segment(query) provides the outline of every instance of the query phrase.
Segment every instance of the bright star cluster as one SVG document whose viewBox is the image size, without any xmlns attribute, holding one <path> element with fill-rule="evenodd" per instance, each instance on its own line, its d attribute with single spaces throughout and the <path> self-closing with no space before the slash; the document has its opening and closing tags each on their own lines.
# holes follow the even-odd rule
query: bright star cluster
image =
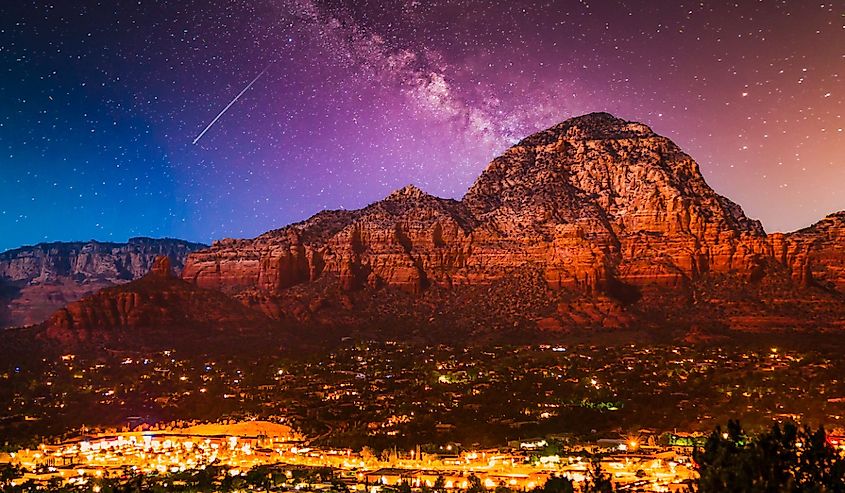
<svg viewBox="0 0 845 493">
<path fill-rule="evenodd" d="M 797 229 L 845 206 L 845 6 L 838 2 L 773 1 L 688 1 L 288 0 L 84 0 L 74 1 L 22 0 L 0 4 L 0 249 L 50 240 L 122 240 L 135 235 L 168 236 L 208 242 L 221 237 L 250 237 L 329 208 L 358 208 L 410 182 L 435 195 L 459 198 L 491 159 L 524 136 L 579 114 L 600 110 L 643 122 L 672 139 L 696 158 L 712 187 L 741 204 L 770 231 Z"/>
</svg>

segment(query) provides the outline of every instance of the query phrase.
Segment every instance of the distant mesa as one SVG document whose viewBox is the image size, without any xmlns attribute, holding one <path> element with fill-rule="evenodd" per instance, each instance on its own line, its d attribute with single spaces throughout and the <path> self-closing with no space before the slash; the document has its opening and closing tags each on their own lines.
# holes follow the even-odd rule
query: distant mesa
<svg viewBox="0 0 845 493">
<path fill-rule="evenodd" d="M 187 254 L 208 246 L 179 240 L 138 237 L 129 239 L 126 243 L 96 242 L 55 242 L 23 247 L 0 253 L 0 328 L 38 324 L 47 319 L 53 312 L 71 302 L 105 287 L 125 283 L 146 274 L 157 256 L 166 255 L 177 273 L 181 272 Z"/>
<path fill-rule="evenodd" d="M 186 255 L 178 296 L 197 289 L 224 295 L 246 310 L 309 335 L 332 336 L 355 335 L 437 341 L 542 340 L 606 331 L 640 331 L 646 338 L 659 334 L 710 341 L 736 332 L 841 330 L 845 319 L 845 213 L 834 214 L 813 226 L 790 234 L 766 234 L 760 222 L 747 217 L 740 206 L 715 192 L 705 181 L 696 162 L 669 139 L 654 133 L 648 126 L 599 112 L 571 119 L 527 137 L 492 161 L 460 201 L 435 197 L 409 185 L 360 210 L 326 212 L 251 239 L 226 239 Z M 84 304 L 57 315 L 50 324 L 88 335 L 128 326 L 122 311 L 81 309 Z M 212 323 L 197 303 L 188 311 L 172 300 L 159 303 L 156 324 L 197 317 Z M 143 278 L 121 288 L 112 288 L 91 298 L 106 299 L 112 308 L 121 292 L 133 292 L 151 280 Z M 150 278 L 164 276 L 165 266 L 154 263 Z M 144 303 L 158 303 L 157 298 L 147 297 Z"/>
</svg>

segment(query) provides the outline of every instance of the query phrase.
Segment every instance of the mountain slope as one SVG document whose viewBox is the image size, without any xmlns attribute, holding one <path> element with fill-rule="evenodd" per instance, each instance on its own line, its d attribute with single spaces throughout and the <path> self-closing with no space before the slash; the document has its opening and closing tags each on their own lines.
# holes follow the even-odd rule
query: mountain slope
<svg viewBox="0 0 845 493">
<path fill-rule="evenodd" d="M 244 306 L 219 292 L 199 288 L 178 278 L 173 272 L 168 256 L 156 257 L 150 272 L 138 279 L 122 285 L 110 287 L 76 301 L 57 311 L 46 323 L 45 337 L 69 345 L 84 343 L 119 345 L 127 341 L 131 347 L 139 344 L 168 347 L 187 343 L 195 345 L 199 339 L 205 345 L 216 334 L 228 338 L 237 337 L 240 333 L 253 334 L 272 325 L 272 321 L 261 314 Z"/>
<path fill-rule="evenodd" d="M 164 255 L 169 257 L 175 269 L 180 272 L 188 253 L 207 246 L 174 239 L 155 239 L 139 237 L 130 239 L 127 243 L 84 242 L 55 242 L 23 247 L 0 253 L 0 327 L 32 325 L 46 320 L 56 309 L 102 288 L 131 281 L 146 274 L 157 256 Z"/>
</svg>

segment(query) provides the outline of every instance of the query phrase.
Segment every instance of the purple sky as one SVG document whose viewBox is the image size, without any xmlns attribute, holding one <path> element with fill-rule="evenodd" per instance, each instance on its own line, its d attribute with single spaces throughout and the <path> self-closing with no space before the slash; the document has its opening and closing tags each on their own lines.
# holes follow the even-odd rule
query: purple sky
<svg viewBox="0 0 845 493">
<path fill-rule="evenodd" d="M 314 0 L 141 1 L 4 2 L 0 12 L 0 249 L 47 240 L 122 240 L 135 235 L 171 236 L 208 242 L 221 237 L 248 237 L 304 218 L 324 208 L 359 208 L 410 182 L 435 195 L 459 198 L 491 159 L 521 137 L 573 116 L 597 110 L 644 122 L 668 136 L 696 158 L 712 187 L 739 203 L 769 231 L 797 229 L 845 206 L 845 91 L 845 8 L 840 4 L 815 2 L 667 2 L 409 0 L 325 2 Z M 193 144 L 198 134 L 267 66 L 266 72 Z"/>
</svg>

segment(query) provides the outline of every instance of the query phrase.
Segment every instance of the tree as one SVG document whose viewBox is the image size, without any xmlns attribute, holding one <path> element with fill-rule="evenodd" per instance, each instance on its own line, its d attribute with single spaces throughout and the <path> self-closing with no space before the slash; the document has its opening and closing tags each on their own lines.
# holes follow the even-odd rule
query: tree
<svg viewBox="0 0 845 493">
<path fill-rule="evenodd" d="M 0 486 L 5 486 L 9 484 L 14 480 L 19 478 L 23 476 L 23 470 L 19 467 L 15 465 L 9 464 L 0 464 Z"/>
<path fill-rule="evenodd" d="M 552 474 L 543 486 L 538 486 L 531 490 L 532 493 L 575 493 L 574 483 L 568 478 Z"/>
<path fill-rule="evenodd" d="M 546 456 L 562 455 L 565 451 L 565 448 L 563 444 L 560 440 L 549 440 L 542 450 L 541 455 Z"/>
<path fill-rule="evenodd" d="M 752 438 L 747 436 L 738 422 L 729 420 L 726 432 L 719 427 L 709 436 L 702 450 L 696 449 L 693 455 L 699 475 L 691 490 L 700 493 L 720 492 L 741 493 L 771 492 L 776 493 L 845 493 L 845 457 L 829 444 L 824 429 L 813 430 L 807 426 L 800 430 L 794 423 L 776 424 L 767 432 Z"/>
<path fill-rule="evenodd" d="M 486 489 L 483 484 L 481 480 L 476 475 L 472 474 L 468 477 L 468 484 L 467 493 L 485 493 Z"/>
<path fill-rule="evenodd" d="M 592 466 L 587 475 L 587 478 L 582 488 L 582 493 L 613 493 L 614 489 L 610 475 L 605 473 L 598 458 L 592 462 Z"/>
<path fill-rule="evenodd" d="M 494 490 L 494 493 L 513 493 L 514 490 L 513 490 L 507 486 L 504 482 L 500 482 L 496 487 Z"/>
<path fill-rule="evenodd" d="M 445 493 L 446 489 L 444 476 L 438 475 L 433 485 L 432 489 L 433 493 Z"/>
<path fill-rule="evenodd" d="M 349 493 L 349 489 L 346 484 L 341 481 L 337 479 L 333 479 L 331 483 L 331 491 L 339 493 Z M 402 491 L 401 488 L 400 486 L 400 491 Z"/>
<path fill-rule="evenodd" d="M 376 452 L 371 448 L 366 446 L 361 449 L 360 454 L 362 460 L 367 463 L 371 463 L 377 459 Z"/>
<path fill-rule="evenodd" d="M 561 476 L 551 475 L 542 488 L 542 493 L 574 493 L 575 490 L 573 482 L 568 478 Z"/>
</svg>

